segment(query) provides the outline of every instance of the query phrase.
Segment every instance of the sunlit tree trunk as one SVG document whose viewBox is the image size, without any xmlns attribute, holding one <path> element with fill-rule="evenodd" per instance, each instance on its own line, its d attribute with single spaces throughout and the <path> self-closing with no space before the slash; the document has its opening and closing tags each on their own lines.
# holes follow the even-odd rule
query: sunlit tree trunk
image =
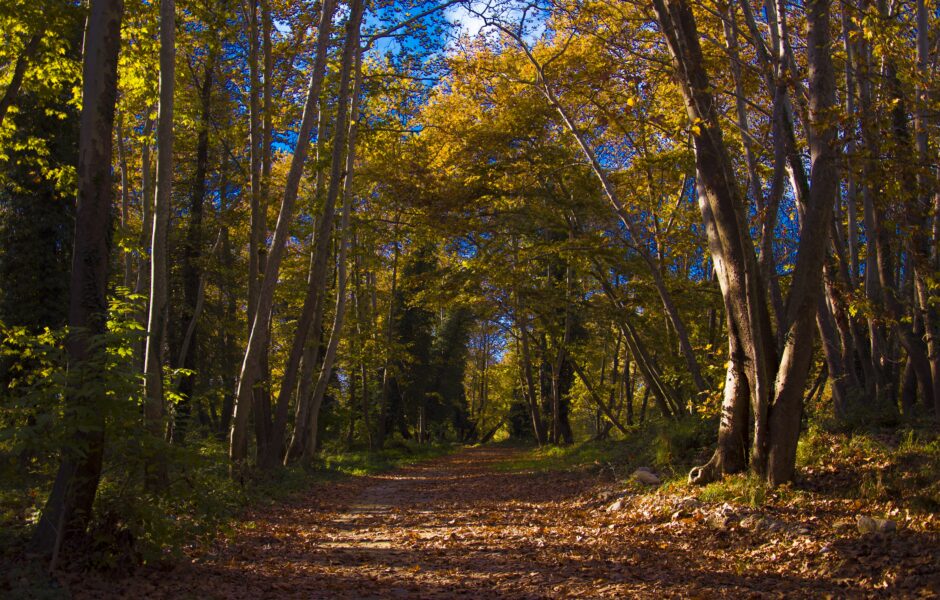
<svg viewBox="0 0 940 600">
<path fill-rule="evenodd" d="M 164 394 L 163 385 L 163 353 L 166 324 L 168 289 L 168 234 L 174 173 L 173 168 L 175 68 L 175 0 L 160 0 L 160 62 L 159 107 L 157 131 L 157 145 L 156 188 L 154 204 L 154 218 L 151 248 L 150 296 L 144 368 L 145 380 L 145 399 L 144 412 L 147 429 L 155 437 L 163 437 Z M 159 457 L 150 468 L 151 485 L 157 485 L 164 477 Z"/>
<path fill-rule="evenodd" d="M 266 346 L 267 330 L 273 303 L 273 296 L 291 225 L 300 182 L 309 148 L 311 132 L 318 112 L 320 92 L 325 71 L 327 47 L 334 6 L 333 0 L 325 0 L 321 8 L 322 12 L 317 37 L 315 59 L 297 142 L 286 181 L 277 223 L 259 294 L 248 343 L 243 360 L 235 402 L 230 438 L 229 457 L 236 464 L 246 461 L 248 450 L 248 427 L 254 389 L 259 377 L 263 352 Z"/>
<path fill-rule="evenodd" d="M 316 385 L 312 393 L 306 432 L 300 429 L 305 423 L 295 424 L 295 434 L 291 441 L 291 454 L 306 459 L 312 458 L 317 446 L 319 410 L 330 379 L 345 319 L 347 271 L 346 259 L 349 243 L 349 220 L 353 196 L 353 180 L 359 113 L 359 96 L 362 76 L 361 66 L 360 28 L 364 10 L 364 0 L 354 0 L 351 7 L 352 12 L 347 26 L 335 123 L 330 178 L 325 207 L 334 206 L 342 187 L 344 195 L 343 211 L 338 242 L 336 301 L 333 324 Z M 319 289 L 325 288 L 326 263 L 332 218 L 330 214 L 329 222 L 319 230 L 317 244 L 323 244 L 322 264 L 318 254 L 311 280 L 320 281 Z M 352 97 L 352 109 L 348 108 Z M 298 436 L 298 428 L 303 435 Z"/>
<path fill-rule="evenodd" d="M 676 75 L 684 96 L 690 120 L 700 126 L 692 130 L 703 217 L 729 320 L 729 334 L 732 344 L 720 438 L 731 439 L 742 414 L 740 393 L 749 392 L 752 427 L 749 457 L 751 469 L 776 484 L 792 478 L 803 391 L 809 367 L 822 270 L 832 210 L 838 190 L 834 126 L 829 112 L 834 101 L 834 82 L 829 51 L 828 2 L 811 4 L 810 107 L 812 126 L 813 189 L 809 193 L 803 218 L 797 262 L 786 306 L 786 344 L 778 366 L 764 292 L 745 216 L 745 205 L 735 180 L 731 161 L 722 137 L 717 110 L 704 66 L 694 16 L 684 0 L 654 0 L 654 8 L 674 60 Z M 716 455 L 705 467 L 694 470 L 689 477 L 702 483 L 724 473 L 724 463 L 736 465 L 739 461 L 720 443 Z"/>
</svg>

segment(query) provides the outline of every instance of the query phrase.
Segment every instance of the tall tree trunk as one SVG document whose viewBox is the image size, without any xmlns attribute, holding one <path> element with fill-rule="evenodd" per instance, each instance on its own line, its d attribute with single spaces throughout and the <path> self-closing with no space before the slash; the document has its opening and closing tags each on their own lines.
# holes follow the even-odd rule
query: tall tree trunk
<svg viewBox="0 0 940 600">
<path fill-rule="evenodd" d="M 76 375 L 67 397 L 68 414 L 73 423 L 72 438 L 63 450 L 61 463 L 48 499 L 32 537 L 32 545 L 39 553 L 55 556 L 63 539 L 84 532 L 90 517 L 101 473 L 105 436 L 105 415 L 100 406 L 101 398 L 89 396 L 84 390 L 95 388 L 101 391 L 100 371 L 90 366 L 102 357 L 104 347 L 92 343 L 91 336 L 103 334 L 107 327 L 107 287 L 110 247 L 112 192 L 111 174 L 114 113 L 117 90 L 117 72 L 123 4 L 122 0 L 90 0 L 85 32 L 82 79 L 82 104 L 77 175 L 78 187 L 75 236 L 70 284 L 69 323 L 72 332 L 67 345 L 71 373 Z"/>
<path fill-rule="evenodd" d="M 767 471 L 768 482 L 774 485 L 785 483 L 793 478 L 805 386 L 811 363 L 815 319 L 822 290 L 822 275 L 833 208 L 839 197 L 839 182 L 838 167 L 842 159 L 838 141 L 838 127 L 832 114 L 837 105 L 835 93 L 835 75 L 831 57 L 830 0 L 810 0 L 807 4 L 807 48 L 809 72 L 809 114 L 811 169 L 811 186 L 787 306 L 787 322 L 789 326 L 775 384 L 775 395 L 769 417 L 771 435 Z"/>
<path fill-rule="evenodd" d="M 144 412 L 146 426 L 151 435 L 158 437 L 163 435 L 164 396 L 163 383 L 163 352 L 168 292 L 167 240 L 172 199 L 174 130 L 173 126 L 175 79 L 175 0 L 161 0 L 160 11 L 160 61 L 159 106 L 157 136 L 157 174 L 154 207 L 154 221 L 151 248 L 150 298 L 144 368 L 145 380 L 145 401 Z M 154 458 L 155 463 L 150 466 L 151 485 L 156 485 L 164 478 L 158 456 Z"/>
<path fill-rule="evenodd" d="M 277 223 L 259 294 L 248 343 L 243 360 L 235 402 L 230 438 L 229 457 L 236 464 L 244 462 L 247 457 L 248 427 L 254 389 L 259 377 L 262 355 L 266 346 L 267 330 L 273 303 L 273 296 L 291 224 L 301 178 L 309 148 L 311 131 L 318 112 L 320 92 L 325 71 L 330 30 L 335 4 L 334 0 L 325 0 L 322 5 L 316 45 L 316 54 L 297 142 L 286 181 Z"/>
<path fill-rule="evenodd" d="M 258 259 L 259 278 L 263 278 L 267 260 L 267 250 L 264 242 L 267 236 L 267 208 L 270 204 L 270 186 L 272 162 L 273 117 L 274 113 L 273 100 L 273 55 L 271 39 L 272 31 L 270 9 L 268 0 L 260 0 L 262 47 L 262 71 L 263 79 L 262 88 L 260 169 L 260 225 L 261 241 Z M 271 321 L 269 317 L 262 349 L 260 384 L 256 387 L 254 399 L 254 416 L 258 456 L 264 458 L 273 442 L 273 428 L 271 398 L 270 345 Z"/>
<path fill-rule="evenodd" d="M 377 434 L 377 445 L 379 449 L 383 448 L 386 437 L 391 431 L 390 397 L 392 376 L 390 372 L 392 360 L 392 352 L 391 348 L 395 333 L 395 299 L 397 294 L 398 274 L 398 265 L 400 254 L 400 246 L 397 238 L 399 218 L 397 215 L 393 232 L 394 248 L 388 309 L 386 314 L 385 331 L 385 353 L 382 371 L 380 410 Z"/>
<path fill-rule="evenodd" d="M 928 113 L 929 100 L 927 84 L 931 75 L 928 68 L 930 35 L 929 18 L 925 0 L 916 0 L 917 41 L 917 72 L 922 81 L 916 88 L 915 111 L 915 128 L 917 156 L 920 166 L 917 177 L 918 202 L 922 213 L 929 215 L 932 209 L 933 216 L 919 225 L 924 228 L 917 269 L 915 285 L 922 313 L 932 386 L 934 417 L 940 423 L 940 308 L 930 300 L 928 277 L 931 272 L 940 272 L 940 190 L 937 177 L 940 173 L 929 151 L 928 132 L 937 119 Z"/>
<path fill-rule="evenodd" d="M 326 209 L 334 207 L 343 184 L 344 199 L 339 242 L 336 304 L 332 329 L 315 388 L 311 399 L 306 432 L 302 428 L 305 423 L 295 423 L 295 433 L 291 441 L 290 455 L 300 455 L 305 459 L 311 458 L 315 452 L 319 409 L 332 375 L 333 364 L 340 339 L 345 315 L 345 291 L 347 275 L 346 257 L 349 243 L 349 214 L 352 208 L 353 190 L 353 177 L 359 110 L 359 96 L 361 81 L 361 63 L 360 28 L 364 10 L 364 0 L 354 0 L 351 8 L 352 12 L 347 24 L 346 39 L 341 69 L 341 76 L 334 137 L 329 186 L 317 244 L 323 244 L 323 254 L 318 256 L 311 279 L 319 282 L 318 290 L 325 288 L 326 264 L 333 214 L 327 219 Z M 347 123 L 350 95 L 352 99 L 351 115 Z M 354 78 L 350 94 L 351 78 Z"/>
<path fill-rule="evenodd" d="M 154 122 L 148 111 L 143 130 L 141 152 L 141 229 L 137 267 L 137 276 L 134 293 L 141 296 L 149 291 L 150 279 L 150 244 L 152 236 L 153 218 L 153 212 L 152 207 L 153 199 L 150 143 L 149 138 L 153 130 Z M 142 373 L 147 341 L 144 337 L 136 349 L 135 363 Z M 138 321 L 142 329 L 146 330 L 149 308 L 149 298 L 138 313 Z"/>
<path fill-rule="evenodd" d="M 265 207 L 262 203 L 261 190 L 262 154 L 262 129 L 260 100 L 261 86 L 258 69 L 258 0 L 248 0 L 249 38 L 249 54 L 248 58 L 249 76 L 249 169 L 250 216 L 249 250 L 248 307 L 248 328 L 251 333 L 257 310 L 262 277 L 261 257 L 265 250 L 266 220 Z"/>
<path fill-rule="evenodd" d="M 320 356 L 323 349 L 323 315 L 325 308 L 321 292 L 312 284 L 318 253 L 318 237 L 314 233 L 312 240 L 308 271 L 307 292 L 295 335 L 295 343 L 304 334 L 298 329 L 308 322 L 306 336 L 300 363 L 300 380 L 297 388 L 294 423 L 306 423 L 309 418 L 310 399 L 312 394 L 313 379 L 320 362 Z M 324 184 L 326 176 L 321 165 L 328 135 L 328 120 L 326 108 L 322 107 L 318 115 L 316 152 L 315 163 L 317 165 L 315 178 L 314 195 L 311 211 L 316 210 L 324 196 Z M 284 450 L 286 427 L 286 408 L 291 397 L 279 395 L 275 419 L 275 441 L 280 447 L 281 459 L 287 460 Z M 296 360 L 289 355 L 284 381 L 289 381 L 296 377 L 291 374 L 291 369 L 297 369 Z M 319 229 L 317 219 L 313 216 L 312 223 L 315 232 Z M 293 390 L 287 389 L 282 382 L 281 393 L 290 394 Z M 304 311 L 305 307 L 308 311 L 313 308 L 312 318 Z"/>
<path fill-rule="evenodd" d="M 828 3 L 812 4 L 811 101 L 814 184 L 806 203 L 796 265 L 786 308 L 787 342 L 778 366 L 763 289 L 744 215 L 744 203 L 737 188 L 728 151 L 723 142 L 718 115 L 703 62 L 694 16 L 684 0 L 654 0 L 654 7 L 671 52 L 691 121 L 702 124 L 692 132 L 700 190 L 700 204 L 728 315 L 732 340 L 739 339 L 741 355 L 732 354 L 729 378 L 744 372 L 747 385 L 726 386 L 732 390 L 749 391 L 753 428 L 750 454 L 751 468 L 776 485 L 792 477 L 803 390 L 809 366 L 816 308 L 832 210 L 838 190 L 834 126 L 823 115 L 835 100 L 832 67 L 829 56 Z M 720 438 L 735 422 L 739 398 L 729 398 L 726 391 L 725 412 Z M 697 469 L 690 475 L 700 483 L 722 474 L 723 469 Z M 723 452 L 721 445 L 710 465 L 736 462 L 733 457 L 718 456 Z"/>
<path fill-rule="evenodd" d="M 203 209 L 205 201 L 209 156 L 209 129 L 211 125 L 211 101 L 215 62 L 215 54 L 211 49 L 206 58 L 203 79 L 200 86 L 200 117 L 196 151 L 196 160 L 192 184 L 189 211 L 189 221 L 186 233 L 183 272 L 184 309 L 180 324 L 192 325 L 192 331 L 184 330 L 181 337 L 181 346 L 178 353 L 183 359 L 175 366 L 194 372 L 197 365 L 198 336 L 197 318 L 198 306 L 204 294 L 204 279 L 201 266 L 203 237 Z M 172 432 L 172 441 L 181 444 L 185 438 L 195 386 L 195 375 L 183 374 L 180 379 L 178 391 L 180 398 L 177 403 Z"/>
<path fill-rule="evenodd" d="M 368 370 L 366 365 L 365 346 L 365 333 L 362 325 L 369 320 L 367 313 L 369 304 L 363 300 L 362 281 L 362 273 L 359 244 L 357 236 L 352 237 L 353 250 L 355 254 L 354 261 L 354 293 L 353 297 L 356 314 L 356 332 L 358 343 L 359 372 L 360 384 L 362 389 L 360 410 L 362 414 L 364 433 L 368 442 L 369 450 L 373 448 L 373 437 L 369 407 L 369 389 Z M 350 377 L 355 377 L 351 369 Z"/>
<path fill-rule="evenodd" d="M 122 235 L 126 236 L 129 232 L 129 198 L 130 194 L 129 185 L 128 163 L 126 153 L 123 122 L 123 113 L 119 113 L 117 119 L 117 128 L 116 132 L 118 152 L 118 160 L 121 184 L 120 225 Z M 123 285 L 127 290 L 131 290 L 132 266 L 132 253 L 128 250 L 122 250 L 123 258 L 123 275 L 122 279 Z"/>
</svg>

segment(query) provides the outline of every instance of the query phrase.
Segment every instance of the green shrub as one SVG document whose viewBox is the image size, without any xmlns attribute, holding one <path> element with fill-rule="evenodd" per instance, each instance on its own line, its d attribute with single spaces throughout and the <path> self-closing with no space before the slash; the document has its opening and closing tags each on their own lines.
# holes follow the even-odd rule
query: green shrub
<svg viewBox="0 0 940 600">
<path fill-rule="evenodd" d="M 761 477 L 751 474 L 738 474 L 724 477 L 721 481 L 714 482 L 703 487 L 698 492 L 698 498 L 704 502 L 721 503 L 727 502 L 734 503 L 741 503 L 756 507 L 762 506 L 768 498 L 769 487 Z"/>
</svg>

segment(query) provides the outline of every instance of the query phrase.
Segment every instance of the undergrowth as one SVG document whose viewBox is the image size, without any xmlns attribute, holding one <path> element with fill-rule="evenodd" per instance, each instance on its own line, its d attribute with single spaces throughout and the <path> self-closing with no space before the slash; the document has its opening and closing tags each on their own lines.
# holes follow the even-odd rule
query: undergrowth
<svg viewBox="0 0 940 600">
<path fill-rule="evenodd" d="M 363 449 L 338 452 L 323 453 L 314 466 L 325 474 L 335 474 L 351 476 L 366 476 L 390 470 L 408 464 L 441 456 L 454 451 L 456 446 L 449 444 L 421 445 L 411 442 L 402 441 L 392 445 L 380 452 L 371 451 Z"/>
<path fill-rule="evenodd" d="M 609 472 L 617 479 L 626 478 L 637 467 L 643 466 L 653 469 L 664 479 L 680 478 L 701 459 L 703 451 L 716 424 L 710 420 L 688 418 L 678 422 L 654 422 L 629 428 L 629 437 L 617 440 L 590 440 L 565 446 L 547 446 L 528 450 L 501 463 L 497 468 L 504 471 L 551 471 L 585 467 Z"/>
<path fill-rule="evenodd" d="M 798 503 L 811 500 L 835 499 L 887 504 L 919 513 L 940 512 L 940 437 L 929 424 L 910 424 L 902 429 L 869 426 L 865 428 L 813 417 L 801 436 L 798 447 L 796 481 L 789 485 L 771 488 L 757 475 L 746 473 L 729 476 L 699 488 L 688 488 L 686 478 L 691 467 L 705 462 L 710 456 L 717 426 L 714 422 L 689 418 L 679 422 L 653 422 L 641 428 L 633 427 L 625 439 L 600 441 L 592 440 L 570 445 L 529 449 L 506 460 L 498 466 L 498 470 L 538 472 L 585 468 L 611 473 L 617 481 L 626 480 L 637 467 L 646 466 L 655 471 L 664 482 L 663 491 L 694 495 L 701 501 L 711 503 L 733 503 L 759 507 L 769 503 Z"/>
<path fill-rule="evenodd" d="M 206 543 L 230 528 L 247 507 L 276 503 L 308 489 L 314 484 L 349 477 L 371 475 L 454 451 L 451 445 L 420 445 L 410 442 L 394 442 L 385 450 L 328 451 L 308 465 L 294 465 L 267 473 L 254 472 L 239 482 L 228 476 L 225 444 L 213 438 L 208 438 L 188 447 L 168 449 L 175 454 L 169 464 L 180 465 L 171 472 L 167 486 L 157 495 L 147 495 L 136 482 L 131 482 L 119 461 L 112 460 L 102 479 L 95 505 L 95 515 L 81 553 L 68 566 L 82 570 L 126 572 L 138 565 L 178 558 L 185 548 Z M 48 490 L 50 473 L 34 473 L 15 479 L 0 479 L 0 596 L 6 597 L 21 592 L 27 597 L 58 597 L 55 582 L 46 577 L 49 564 L 45 561 L 24 561 L 29 535 Z"/>
</svg>

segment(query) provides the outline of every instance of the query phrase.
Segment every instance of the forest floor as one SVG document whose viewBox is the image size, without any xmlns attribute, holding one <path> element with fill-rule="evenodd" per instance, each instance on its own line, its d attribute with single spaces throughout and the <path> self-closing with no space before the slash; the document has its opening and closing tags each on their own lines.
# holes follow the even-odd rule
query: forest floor
<svg viewBox="0 0 940 600">
<path fill-rule="evenodd" d="M 498 445 L 468 449 L 380 474 L 321 483 L 290 501 L 257 509 L 208 547 L 192 548 L 184 561 L 140 568 L 132 576 L 115 578 L 61 573 L 60 581 L 77 598 L 452 598 L 807 597 L 933 597 L 940 593 L 940 535 L 933 519 L 927 527 L 902 527 L 890 533 L 859 533 L 855 524 L 858 502 L 827 500 L 815 506 L 803 501 L 797 509 L 785 502 L 767 503 L 759 508 L 700 500 L 682 484 L 653 490 L 616 479 L 597 467 L 549 471 L 518 469 L 525 450 Z"/>
</svg>

